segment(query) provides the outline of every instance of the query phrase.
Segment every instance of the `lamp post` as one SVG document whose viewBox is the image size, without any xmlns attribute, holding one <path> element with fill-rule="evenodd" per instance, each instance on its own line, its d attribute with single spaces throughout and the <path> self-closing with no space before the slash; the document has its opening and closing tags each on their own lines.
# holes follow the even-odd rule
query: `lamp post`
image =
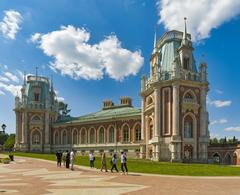
<svg viewBox="0 0 240 195">
<path fill-rule="evenodd" d="M 5 130 L 7 126 L 4 124 L 2 124 L 1 128 L 2 126 L 2 130 L 3 134 L 5 134 Z"/>
</svg>

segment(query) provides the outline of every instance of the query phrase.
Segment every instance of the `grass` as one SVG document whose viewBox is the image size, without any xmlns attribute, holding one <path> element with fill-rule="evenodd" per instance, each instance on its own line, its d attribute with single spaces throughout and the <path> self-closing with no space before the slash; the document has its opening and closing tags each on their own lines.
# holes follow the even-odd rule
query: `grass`
<svg viewBox="0 0 240 195">
<path fill-rule="evenodd" d="M 171 175 L 194 176 L 240 176 L 240 167 L 228 166 L 221 165 L 205 164 L 194 164 L 180 163 L 158 162 L 153 162 L 148 160 L 134 159 L 127 159 L 127 165 L 130 172 L 148 173 L 157 174 Z M 47 154 L 15 152 L 14 155 L 19 156 L 35 158 L 56 161 L 55 154 Z M 82 166 L 89 166 L 89 160 L 88 156 L 77 156 L 75 163 Z M 101 161 L 100 157 L 96 157 L 95 164 L 96 169 L 101 167 Z M 110 157 L 107 160 L 108 170 L 110 167 Z M 117 166 L 120 171 L 120 162 L 119 158 Z"/>
</svg>

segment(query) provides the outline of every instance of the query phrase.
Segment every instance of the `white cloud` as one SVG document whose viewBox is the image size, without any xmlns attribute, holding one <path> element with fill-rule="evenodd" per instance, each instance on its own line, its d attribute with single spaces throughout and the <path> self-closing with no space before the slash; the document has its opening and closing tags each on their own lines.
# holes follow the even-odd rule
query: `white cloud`
<svg viewBox="0 0 240 195">
<path fill-rule="evenodd" d="M 209 105 L 213 105 L 217 108 L 226 107 L 231 105 L 232 103 L 232 101 L 228 100 L 225 101 L 221 100 L 211 100 L 208 96 L 207 101 L 207 102 Z"/>
<path fill-rule="evenodd" d="M 62 97 L 56 96 L 58 97 L 56 97 L 59 102 L 64 102 L 65 99 Z"/>
<path fill-rule="evenodd" d="M 0 32 L 2 32 L 3 36 L 9 39 L 10 39 L 14 40 L 18 31 L 20 30 L 20 26 L 19 26 L 22 20 L 22 17 L 20 13 L 16 11 L 12 10 L 7 10 L 9 11 L 5 11 L 5 14 L 2 22 L 0 22 Z"/>
<path fill-rule="evenodd" d="M 91 44 L 88 42 L 90 38 L 90 32 L 83 28 L 76 28 L 70 25 L 68 26 L 63 26 L 57 31 L 50 32 L 46 34 L 42 34 L 37 33 L 31 36 L 32 42 L 38 43 L 40 47 L 46 55 L 53 57 L 54 61 L 50 63 L 50 67 L 55 71 L 60 71 L 62 75 L 67 75 L 75 79 L 94 79 L 92 80 L 102 79 L 105 74 L 116 80 L 121 80 L 130 75 L 136 75 L 143 64 L 144 60 L 140 51 L 133 52 L 126 49 L 122 48 L 121 43 L 115 35 L 111 35 L 104 38 L 103 40 L 96 44 Z"/>
<path fill-rule="evenodd" d="M 3 95 L 7 94 L 4 92 L 8 92 L 15 96 L 18 94 L 20 95 L 20 92 L 22 87 L 20 83 L 23 79 L 23 77 L 21 77 L 22 73 L 20 70 L 16 70 L 16 72 L 15 73 L 7 71 L 8 72 L 4 72 L 4 69 L 1 74 L 0 72 L 0 95 Z"/>
<path fill-rule="evenodd" d="M 5 93 L 4 92 L 0 90 L 0 95 L 5 95 Z"/>
<path fill-rule="evenodd" d="M 223 94 L 223 91 L 216 89 L 215 92 L 219 94 Z"/>
<path fill-rule="evenodd" d="M 227 131 L 240 131 L 240 126 L 235 126 L 237 127 L 228 127 L 223 130 Z"/>
<path fill-rule="evenodd" d="M 210 125 L 220 124 L 224 124 L 228 122 L 228 120 L 226 119 L 218 119 L 220 120 L 215 120 L 211 122 L 210 121 Z"/>
<path fill-rule="evenodd" d="M 7 82 L 11 81 L 7 78 L 3 76 L 0 76 L 0 81 Z"/>
<path fill-rule="evenodd" d="M 14 82 L 18 83 L 20 81 L 18 77 L 10 72 L 5 72 L 5 74 L 4 72 L 5 76 Z"/>
<path fill-rule="evenodd" d="M 160 15 L 159 23 L 162 23 L 166 29 L 171 30 L 175 29 L 183 31 L 184 27 L 183 18 L 186 17 L 188 18 L 188 30 L 192 35 L 194 41 L 203 39 L 209 37 L 211 30 L 218 27 L 225 22 L 226 22 L 240 14 L 240 0 L 198 0 L 200 1 L 194 0 L 184 0 L 186 1 L 178 0 L 158 0 L 157 5 L 158 11 L 159 17 Z"/>
</svg>

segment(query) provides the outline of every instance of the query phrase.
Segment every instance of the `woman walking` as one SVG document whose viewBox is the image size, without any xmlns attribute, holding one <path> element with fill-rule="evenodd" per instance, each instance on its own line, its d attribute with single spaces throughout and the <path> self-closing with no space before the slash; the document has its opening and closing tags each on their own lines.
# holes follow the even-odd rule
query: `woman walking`
<svg viewBox="0 0 240 195">
<path fill-rule="evenodd" d="M 106 173 L 107 171 L 108 173 L 107 169 L 106 160 L 106 156 L 104 152 L 102 154 L 101 162 L 102 166 L 101 167 L 101 172 L 104 168 Z"/>
<path fill-rule="evenodd" d="M 128 171 L 126 161 L 127 161 L 126 154 L 127 153 L 121 152 L 121 166 L 122 174 L 125 174 L 126 171 L 126 175 L 128 175 Z"/>
<path fill-rule="evenodd" d="M 112 173 L 114 168 L 116 171 L 117 172 L 118 172 L 117 165 L 116 167 L 117 161 L 117 156 L 115 153 L 112 158 L 112 166 L 111 171 Z"/>
</svg>

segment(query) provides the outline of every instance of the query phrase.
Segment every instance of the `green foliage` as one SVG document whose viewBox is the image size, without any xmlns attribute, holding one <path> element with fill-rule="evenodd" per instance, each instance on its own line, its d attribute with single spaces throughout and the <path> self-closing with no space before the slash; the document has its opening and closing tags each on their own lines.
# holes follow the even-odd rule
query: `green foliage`
<svg viewBox="0 0 240 195">
<path fill-rule="evenodd" d="M 238 143 L 238 138 L 237 140 L 235 136 L 234 135 L 233 139 L 227 139 L 226 137 L 224 138 L 219 139 L 219 140 L 216 138 L 210 139 L 210 144 L 213 145 L 222 144 L 220 145 L 234 144 Z"/>
<path fill-rule="evenodd" d="M 0 134 L 0 145 L 3 145 L 6 140 L 7 140 L 9 135 L 7 134 L 3 134 L 1 131 Z"/>
<path fill-rule="evenodd" d="M 10 134 L 5 142 L 3 146 L 4 150 L 9 150 L 13 149 L 15 142 L 15 134 Z"/>
<path fill-rule="evenodd" d="M 240 167 L 236 167 L 220 165 L 208 164 L 193 164 L 181 163 L 159 162 L 153 162 L 148 160 L 132 159 L 128 158 L 127 165 L 130 172 L 148 173 L 157 174 L 174 175 L 197 176 L 240 176 Z M 56 160 L 55 154 L 49 154 L 29 153 L 13 153 L 17 156 L 22 156 L 42 159 L 54 161 Z M 89 156 L 76 156 L 76 164 L 83 166 L 89 166 Z M 95 165 L 96 168 L 100 168 L 101 164 L 101 158 L 96 156 Z M 107 168 L 109 169 L 111 168 L 110 163 L 110 157 L 107 160 Z M 118 158 L 117 166 L 120 172 L 120 159 Z"/>
</svg>

